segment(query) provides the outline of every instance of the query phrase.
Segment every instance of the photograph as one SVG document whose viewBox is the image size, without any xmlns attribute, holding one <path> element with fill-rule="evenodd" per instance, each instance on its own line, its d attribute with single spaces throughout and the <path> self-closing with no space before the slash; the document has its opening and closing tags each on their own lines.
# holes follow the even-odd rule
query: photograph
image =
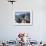
<svg viewBox="0 0 46 46">
<path fill-rule="evenodd" d="M 29 11 L 24 10 L 20 11 L 16 11 L 15 14 L 15 23 L 17 23 L 19 25 L 27 25 L 32 24 L 32 13 Z"/>
</svg>

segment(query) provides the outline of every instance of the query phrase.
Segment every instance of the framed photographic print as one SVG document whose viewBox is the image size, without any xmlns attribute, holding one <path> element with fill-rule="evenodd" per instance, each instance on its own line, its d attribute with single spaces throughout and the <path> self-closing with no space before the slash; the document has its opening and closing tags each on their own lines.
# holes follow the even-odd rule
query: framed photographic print
<svg viewBox="0 0 46 46">
<path fill-rule="evenodd" d="M 32 25 L 32 11 L 26 10 L 16 10 L 15 15 L 15 25 Z"/>
</svg>

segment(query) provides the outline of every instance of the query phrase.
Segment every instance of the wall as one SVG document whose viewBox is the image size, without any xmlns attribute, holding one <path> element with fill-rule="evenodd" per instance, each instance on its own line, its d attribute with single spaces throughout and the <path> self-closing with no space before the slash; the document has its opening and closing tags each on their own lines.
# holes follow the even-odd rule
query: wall
<svg viewBox="0 0 46 46">
<path fill-rule="evenodd" d="M 34 40 L 38 40 L 36 41 L 44 40 L 42 41 L 46 40 L 46 35 L 45 37 L 46 33 L 46 0 L 17 0 L 16 3 L 13 4 L 13 5 L 9 2 L 6 0 L 0 0 L 0 40 L 8 40 L 15 39 L 16 38 L 18 33 L 21 32 L 25 32 L 29 34 L 31 34 L 31 38 Z M 14 18 L 14 14 L 16 10 L 17 9 L 27 9 L 31 10 L 32 8 L 33 14 L 33 25 L 31 26 L 17 26 L 13 25 L 12 21 L 13 23 L 14 21 L 13 22 Z"/>
</svg>

